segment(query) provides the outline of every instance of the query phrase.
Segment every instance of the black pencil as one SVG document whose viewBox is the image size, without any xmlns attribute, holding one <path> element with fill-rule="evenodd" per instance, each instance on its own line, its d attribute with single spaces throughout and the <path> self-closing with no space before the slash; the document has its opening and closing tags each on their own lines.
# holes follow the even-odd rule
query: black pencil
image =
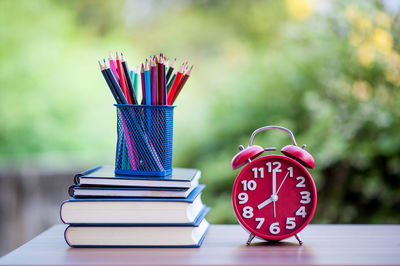
<svg viewBox="0 0 400 266">
<path fill-rule="evenodd" d="M 123 71 L 125 75 L 128 86 L 130 97 L 131 95 L 132 103 L 134 104 L 138 104 L 137 100 L 132 83 L 129 73 L 129 72 L 126 60 L 123 54 L 121 54 L 121 62 L 123 67 Z"/>
<path fill-rule="evenodd" d="M 105 68 L 105 66 L 101 65 L 100 61 L 98 61 L 100 68 L 104 78 L 105 79 L 110 90 L 117 104 L 121 104 L 121 101 L 112 84 L 110 79 L 109 78 Z"/>
<path fill-rule="evenodd" d="M 167 84 L 174 70 L 176 62 L 176 57 L 169 67 L 168 70 L 166 77 L 166 82 Z"/>
<path fill-rule="evenodd" d="M 128 104 L 128 102 L 120 86 L 116 80 L 115 76 L 112 73 L 110 68 L 105 61 L 105 70 L 110 81 L 114 89 L 119 97 L 120 101 L 121 99 L 121 104 Z"/>
</svg>

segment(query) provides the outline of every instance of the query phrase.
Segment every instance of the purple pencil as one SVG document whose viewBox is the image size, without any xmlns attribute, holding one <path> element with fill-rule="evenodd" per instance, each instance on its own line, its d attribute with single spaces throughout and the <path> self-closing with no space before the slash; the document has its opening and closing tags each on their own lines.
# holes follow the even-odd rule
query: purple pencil
<svg viewBox="0 0 400 266">
<path fill-rule="evenodd" d="M 142 63 L 141 73 L 141 77 L 142 93 L 142 100 L 141 104 L 147 104 L 146 101 L 145 86 L 144 70 L 144 66 Z"/>
<path fill-rule="evenodd" d="M 154 57 L 151 61 L 151 103 L 152 105 L 156 105 L 157 103 L 157 69 Z"/>
</svg>

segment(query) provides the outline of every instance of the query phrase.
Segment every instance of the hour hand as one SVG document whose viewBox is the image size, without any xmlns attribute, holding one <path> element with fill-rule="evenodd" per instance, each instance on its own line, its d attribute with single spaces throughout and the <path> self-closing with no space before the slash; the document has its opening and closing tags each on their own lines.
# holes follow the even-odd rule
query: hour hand
<svg viewBox="0 0 400 266">
<path fill-rule="evenodd" d="M 270 198 L 261 203 L 257 206 L 259 210 L 260 209 L 264 207 L 273 201 L 271 196 Z"/>
</svg>

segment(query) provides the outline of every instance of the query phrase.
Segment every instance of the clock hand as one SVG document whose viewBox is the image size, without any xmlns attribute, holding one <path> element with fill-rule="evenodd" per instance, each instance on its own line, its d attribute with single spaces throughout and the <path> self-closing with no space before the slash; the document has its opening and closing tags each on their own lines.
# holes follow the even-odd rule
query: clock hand
<svg viewBox="0 0 400 266">
<path fill-rule="evenodd" d="M 276 218 L 276 205 L 274 200 L 273 204 L 274 208 L 273 207 L 274 214 L 274 218 Z"/>
<path fill-rule="evenodd" d="M 266 206 L 270 203 L 273 202 L 272 197 L 272 195 L 270 198 L 261 203 L 257 206 L 258 208 L 259 209 L 260 209 Z"/>
<path fill-rule="evenodd" d="M 289 173 L 288 171 L 287 173 L 279 187 L 276 193 L 277 194 L 278 194 L 281 188 L 287 177 Z"/>
<path fill-rule="evenodd" d="M 272 195 L 276 194 L 276 171 L 272 171 Z"/>
<path fill-rule="evenodd" d="M 272 173 L 272 195 L 271 197 L 275 195 L 276 195 L 276 171 L 273 170 Z M 273 208 L 274 214 L 274 218 L 276 218 L 276 205 L 274 200 L 273 203 Z"/>
<path fill-rule="evenodd" d="M 276 195 L 271 195 L 271 197 L 266 200 L 258 205 L 258 207 L 257 205 L 258 209 L 260 209 L 266 206 L 272 202 L 274 202 L 274 203 L 278 200 L 278 196 Z"/>
</svg>

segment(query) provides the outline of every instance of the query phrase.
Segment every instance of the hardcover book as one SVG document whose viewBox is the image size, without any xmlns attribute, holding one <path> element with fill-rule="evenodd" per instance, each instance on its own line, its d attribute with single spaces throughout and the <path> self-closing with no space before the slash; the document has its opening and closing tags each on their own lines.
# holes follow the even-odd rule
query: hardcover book
<svg viewBox="0 0 400 266">
<path fill-rule="evenodd" d="M 64 223 L 75 224 L 141 224 L 145 223 L 154 224 L 159 224 L 192 223 L 198 217 L 204 206 L 201 200 L 201 192 L 205 187 L 205 185 L 199 185 L 185 198 L 89 198 L 79 199 L 75 198 L 63 202 L 60 208 L 60 215 L 61 219 Z"/>
<path fill-rule="evenodd" d="M 126 197 L 152 197 L 175 198 L 186 198 L 193 190 L 198 184 L 193 183 L 192 182 L 193 186 L 189 188 L 159 188 L 131 187 L 116 187 L 94 186 L 84 186 L 74 185 L 69 188 L 69 195 L 76 198 L 107 197 L 113 197 L 117 198 Z"/>
<path fill-rule="evenodd" d="M 199 247 L 203 240 L 209 227 L 209 224 L 204 218 L 196 224 L 191 226 L 147 226 L 149 225 L 141 226 L 68 226 L 64 234 L 67 244 L 73 247 L 127 247 L 131 246 L 148 247 Z"/>
<path fill-rule="evenodd" d="M 128 176 L 123 176 L 115 175 L 114 168 L 113 166 L 99 166 L 77 174 L 74 178 L 74 183 L 77 185 L 109 186 L 143 187 L 175 188 L 189 188 L 196 185 L 201 175 L 201 171 L 197 169 L 179 168 L 174 168 L 171 175 L 163 177 Z"/>
</svg>

